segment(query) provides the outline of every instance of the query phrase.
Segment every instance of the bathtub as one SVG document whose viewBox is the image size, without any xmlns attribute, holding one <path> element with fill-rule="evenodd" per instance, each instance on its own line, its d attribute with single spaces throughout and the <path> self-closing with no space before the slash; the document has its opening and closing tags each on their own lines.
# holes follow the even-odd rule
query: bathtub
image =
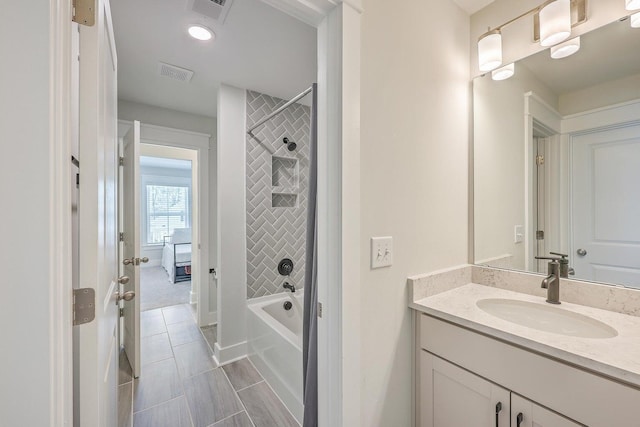
<svg viewBox="0 0 640 427">
<path fill-rule="evenodd" d="M 303 293 L 299 291 L 294 294 L 284 293 L 248 300 L 248 317 L 247 321 L 248 335 L 248 348 L 249 358 L 274 391 L 297 420 L 301 423 L 303 414 L 302 342 L 303 308 Z M 283 306 L 289 300 L 292 304 L 291 310 L 285 310 Z"/>
</svg>

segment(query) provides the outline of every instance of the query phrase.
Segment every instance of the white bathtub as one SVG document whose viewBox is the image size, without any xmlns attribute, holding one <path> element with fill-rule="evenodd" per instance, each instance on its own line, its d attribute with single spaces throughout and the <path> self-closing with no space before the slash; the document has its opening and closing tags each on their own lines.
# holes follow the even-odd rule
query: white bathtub
<svg viewBox="0 0 640 427">
<path fill-rule="evenodd" d="M 302 291 L 297 291 L 292 299 L 289 293 L 252 299 L 248 301 L 248 347 L 249 357 L 258 370 L 298 421 L 302 423 L 303 409 L 302 348 L 303 298 Z M 291 310 L 285 310 L 283 306 L 286 301 L 292 302 Z"/>
</svg>

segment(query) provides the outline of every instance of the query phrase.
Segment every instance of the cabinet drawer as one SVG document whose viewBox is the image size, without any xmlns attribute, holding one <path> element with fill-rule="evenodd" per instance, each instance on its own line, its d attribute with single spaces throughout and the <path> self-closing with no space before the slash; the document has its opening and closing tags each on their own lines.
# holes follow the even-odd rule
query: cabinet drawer
<svg viewBox="0 0 640 427">
<path fill-rule="evenodd" d="M 418 325 L 419 346 L 426 350 L 502 386 L 582 423 L 592 426 L 608 427 L 618 425 L 640 426 L 640 391 L 636 389 L 512 345 L 451 324 L 421 313 Z"/>
</svg>

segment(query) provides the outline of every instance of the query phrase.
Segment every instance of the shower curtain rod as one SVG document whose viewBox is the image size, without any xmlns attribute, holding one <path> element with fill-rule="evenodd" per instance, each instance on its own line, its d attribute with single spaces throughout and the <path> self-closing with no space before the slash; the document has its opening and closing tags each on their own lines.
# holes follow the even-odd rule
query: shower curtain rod
<svg viewBox="0 0 640 427">
<path fill-rule="evenodd" d="M 291 105 L 299 100 L 308 94 L 313 91 L 313 85 L 292 99 L 287 102 L 279 108 L 264 118 L 256 124 L 250 128 L 247 132 L 249 135 L 254 136 L 252 132 L 253 130 L 262 125 L 274 117 L 279 114 Z"/>
</svg>

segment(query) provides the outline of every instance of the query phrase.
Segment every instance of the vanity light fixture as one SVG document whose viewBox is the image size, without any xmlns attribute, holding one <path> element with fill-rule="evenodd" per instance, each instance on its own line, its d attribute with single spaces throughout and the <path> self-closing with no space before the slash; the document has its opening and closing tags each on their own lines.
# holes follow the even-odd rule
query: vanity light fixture
<svg viewBox="0 0 640 427">
<path fill-rule="evenodd" d="M 632 28 L 640 28 L 640 12 L 638 12 L 630 16 L 630 24 Z"/>
<path fill-rule="evenodd" d="M 588 0 L 549 0 L 544 3 L 515 17 L 499 26 L 492 28 L 478 38 L 478 63 L 480 71 L 485 72 L 494 70 L 502 65 L 502 37 L 501 30 L 512 23 L 529 15 L 533 15 L 533 39 L 545 47 L 554 46 L 570 37 L 572 28 L 587 21 L 586 5 Z M 631 0 L 631 1 L 640 3 L 640 0 Z"/>
<path fill-rule="evenodd" d="M 492 80 L 498 81 L 502 80 L 506 80 L 514 75 L 515 69 L 514 63 L 511 63 L 500 68 L 492 71 Z"/>
<path fill-rule="evenodd" d="M 194 38 L 201 41 L 207 41 L 213 39 L 215 36 L 214 32 L 208 28 L 202 25 L 196 24 L 189 26 L 188 31 L 189 35 Z"/>
<path fill-rule="evenodd" d="M 626 8 L 626 10 L 633 10 L 640 9 L 640 0 L 626 0 L 625 6 Z"/>
<path fill-rule="evenodd" d="M 540 32 L 540 42 L 541 46 L 546 47 L 555 45 L 567 39 L 571 34 L 571 15 L 570 0 L 553 0 L 543 5 L 539 12 Z"/>
<path fill-rule="evenodd" d="M 580 38 L 579 36 L 562 43 L 561 43 L 550 48 L 550 56 L 554 59 L 558 59 L 565 58 L 577 52 L 580 48 Z"/>
<path fill-rule="evenodd" d="M 479 69 L 484 72 L 494 70 L 502 64 L 502 36 L 500 30 L 496 29 L 497 30 L 489 31 L 480 37 L 478 43 L 478 51 Z"/>
</svg>

